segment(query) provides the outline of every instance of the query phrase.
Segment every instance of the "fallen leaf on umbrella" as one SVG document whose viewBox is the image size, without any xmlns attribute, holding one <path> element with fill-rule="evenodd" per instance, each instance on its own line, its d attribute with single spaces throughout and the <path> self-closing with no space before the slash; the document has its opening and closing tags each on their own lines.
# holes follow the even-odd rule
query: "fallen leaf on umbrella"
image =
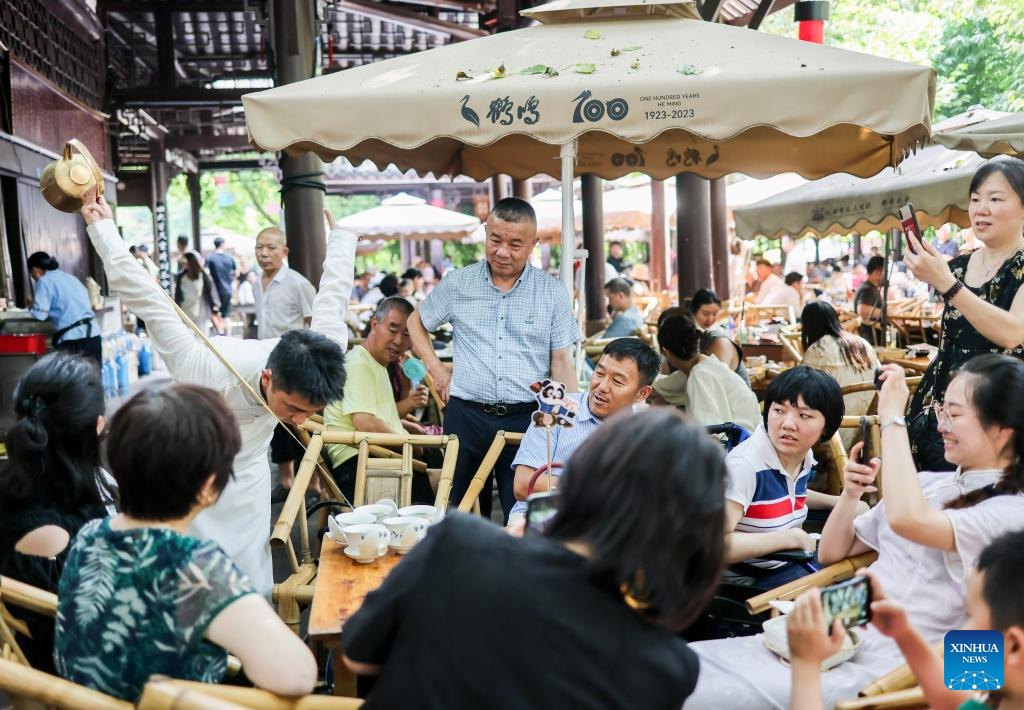
<svg viewBox="0 0 1024 710">
<path fill-rule="evenodd" d="M 630 46 L 622 49 L 621 51 L 626 52 L 632 52 L 640 50 L 643 47 L 639 46 Z"/>
<path fill-rule="evenodd" d="M 618 49 L 613 48 L 609 54 L 613 57 L 619 56 L 622 52 Z"/>
<path fill-rule="evenodd" d="M 461 81 L 474 79 L 471 75 L 464 71 L 459 71 L 456 75 L 456 81 Z"/>
<path fill-rule="evenodd" d="M 596 65 L 591 63 L 576 63 L 575 66 L 575 72 L 579 74 L 593 74 L 596 70 Z"/>
<path fill-rule="evenodd" d="M 630 68 L 634 70 L 638 70 L 640 68 L 640 64 L 639 60 L 634 60 L 632 63 Z"/>
<path fill-rule="evenodd" d="M 593 40 L 602 39 L 601 33 L 592 29 L 588 29 L 584 34 L 584 38 Z"/>
<path fill-rule="evenodd" d="M 503 64 L 497 68 L 490 71 L 491 78 L 496 79 L 501 79 L 506 78 L 507 74 L 505 65 Z"/>
<path fill-rule="evenodd" d="M 689 76 L 699 74 L 700 70 L 692 64 L 688 64 L 682 66 L 677 69 L 678 73 Z"/>
<path fill-rule="evenodd" d="M 548 65 L 538 64 L 533 66 L 522 69 L 519 73 L 525 75 L 536 75 L 540 74 L 548 77 L 557 76 L 558 72 Z"/>
</svg>

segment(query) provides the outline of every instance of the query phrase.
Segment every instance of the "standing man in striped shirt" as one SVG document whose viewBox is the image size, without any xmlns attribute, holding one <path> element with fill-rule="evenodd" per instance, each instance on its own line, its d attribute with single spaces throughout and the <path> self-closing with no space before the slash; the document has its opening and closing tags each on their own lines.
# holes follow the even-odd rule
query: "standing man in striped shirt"
<svg viewBox="0 0 1024 710">
<path fill-rule="evenodd" d="M 409 318 L 408 325 L 414 351 L 426 363 L 439 396 L 446 402 L 444 432 L 459 437 L 459 450 L 451 499 L 454 505 L 460 501 L 497 431 L 524 432 L 536 407 L 530 384 L 548 378 L 564 383 L 570 393 L 578 390 L 571 349 L 580 336 L 573 314 L 571 297 L 558 280 L 527 263 L 538 241 L 535 211 L 528 203 L 517 198 L 505 198 L 497 203 L 486 221 L 486 261 L 448 272 Z M 514 451 L 506 448 L 494 469 L 505 520 L 515 501 L 511 464 Z M 436 356 L 428 333 L 449 322 L 454 328 L 454 369 L 450 372 Z M 490 515 L 492 475 L 486 483 L 480 497 L 481 513 Z"/>
</svg>

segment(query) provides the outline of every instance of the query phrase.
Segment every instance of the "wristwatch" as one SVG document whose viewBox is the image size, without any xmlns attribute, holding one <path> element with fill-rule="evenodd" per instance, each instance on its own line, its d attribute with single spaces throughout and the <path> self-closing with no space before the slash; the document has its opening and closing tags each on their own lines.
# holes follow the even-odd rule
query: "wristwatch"
<svg viewBox="0 0 1024 710">
<path fill-rule="evenodd" d="M 905 416 L 894 416 L 882 422 L 880 426 L 880 432 L 884 431 L 888 427 L 893 425 L 905 428 L 907 427 Z"/>
</svg>

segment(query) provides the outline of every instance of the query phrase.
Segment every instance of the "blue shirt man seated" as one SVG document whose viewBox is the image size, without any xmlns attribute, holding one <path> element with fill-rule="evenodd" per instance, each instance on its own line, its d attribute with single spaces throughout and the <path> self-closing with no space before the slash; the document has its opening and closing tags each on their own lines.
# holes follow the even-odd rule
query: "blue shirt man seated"
<svg viewBox="0 0 1024 710">
<path fill-rule="evenodd" d="M 653 382 L 659 371 L 660 357 L 651 347 L 636 337 L 615 339 L 603 351 L 589 382 L 589 392 L 568 394 L 580 404 L 573 428 L 553 427 L 551 431 L 551 461 L 558 463 L 565 463 L 580 445 L 609 417 L 636 404 L 644 402 L 651 394 Z M 547 463 L 547 430 L 531 423 L 525 435 L 512 465 L 514 473 L 514 491 L 517 501 L 509 515 L 525 513 L 530 482 L 536 470 Z M 533 493 L 548 490 L 548 478 L 543 474 L 535 483 Z M 560 476 L 560 469 L 554 469 L 552 476 Z"/>
<path fill-rule="evenodd" d="M 604 332 L 604 338 L 613 338 L 629 336 L 644 327 L 643 315 L 634 303 L 634 296 L 631 282 L 623 278 L 614 278 L 604 286 L 613 317 L 611 322 Z"/>
</svg>

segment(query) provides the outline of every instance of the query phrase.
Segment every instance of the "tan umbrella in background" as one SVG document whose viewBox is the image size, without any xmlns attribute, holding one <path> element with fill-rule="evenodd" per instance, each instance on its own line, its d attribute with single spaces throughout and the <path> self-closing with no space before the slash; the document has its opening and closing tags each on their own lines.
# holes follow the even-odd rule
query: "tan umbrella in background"
<svg viewBox="0 0 1024 710">
<path fill-rule="evenodd" d="M 946 132 L 936 133 L 933 137 L 934 141 L 951 149 L 975 151 L 986 157 L 1004 154 L 1024 159 L 1024 112 L 978 123 Z"/>
<path fill-rule="evenodd" d="M 483 179 L 502 173 L 521 178 L 550 173 L 570 183 L 573 173 L 615 178 L 637 170 L 661 179 L 685 171 L 715 178 L 734 171 L 763 176 L 791 170 L 815 178 L 840 170 L 868 176 L 899 162 L 910 149 L 928 137 L 934 94 L 933 69 L 697 19 L 693 3 L 676 0 L 560 0 L 522 13 L 543 24 L 371 64 L 243 96 L 250 141 L 260 150 L 313 151 L 326 161 L 343 155 L 355 164 L 370 159 L 377 165 Z M 572 254 L 575 232 L 570 201 L 563 208 L 563 250 Z M 572 290 L 571 260 L 565 259 L 562 280 Z"/>
<path fill-rule="evenodd" d="M 555 241 L 560 241 L 563 229 L 562 200 L 562 192 L 560 188 L 550 188 L 532 197 L 530 202 L 535 211 L 539 236 L 546 242 Z M 581 200 L 574 197 L 573 202 L 574 225 L 577 232 L 581 227 Z"/>
<path fill-rule="evenodd" d="M 762 236 L 772 238 L 783 235 L 798 237 L 810 234 L 818 237 L 853 232 L 865 233 L 873 229 L 884 231 L 900 227 L 896 212 L 907 202 L 913 202 L 922 228 L 954 223 L 964 227 L 970 226 L 966 210 L 969 204 L 969 184 L 974 173 L 985 160 L 973 152 L 951 151 L 941 146 L 929 146 L 906 160 L 896 169 L 888 168 L 878 175 L 863 180 L 843 173 L 810 182 L 775 196 L 733 211 L 737 236 L 746 239 Z"/>
</svg>

